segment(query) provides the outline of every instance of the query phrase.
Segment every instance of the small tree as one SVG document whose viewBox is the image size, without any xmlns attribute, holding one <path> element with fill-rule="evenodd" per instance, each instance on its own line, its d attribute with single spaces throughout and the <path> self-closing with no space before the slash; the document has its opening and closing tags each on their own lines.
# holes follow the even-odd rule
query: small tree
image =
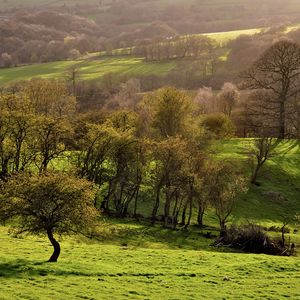
<svg viewBox="0 0 300 300">
<path fill-rule="evenodd" d="M 246 192 L 246 183 L 244 179 L 241 175 L 236 172 L 236 168 L 232 165 L 227 163 L 215 162 L 211 162 L 209 166 L 208 165 L 206 169 L 207 173 L 206 184 L 207 193 L 209 197 L 211 203 L 214 208 L 219 221 L 221 231 L 221 235 L 226 232 L 226 225 L 227 221 L 233 210 L 234 205 L 236 198 L 239 193 Z"/>
<path fill-rule="evenodd" d="M 274 138 L 263 137 L 255 140 L 254 145 L 250 153 L 249 154 L 252 166 L 252 170 L 251 181 L 252 184 L 257 184 L 257 179 L 260 171 L 262 167 L 265 163 L 271 156 L 273 151 L 276 146 L 276 143 L 274 143 Z"/>
<path fill-rule="evenodd" d="M 238 101 L 240 96 L 237 87 L 233 84 L 228 82 L 223 85 L 221 92 L 218 95 L 217 99 L 218 105 L 218 110 L 228 116 L 231 117 L 232 113 L 233 110 Z"/>
<path fill-rule="evenodd" d="M 98 214 L 96 209 L 93 206 L 94 193 L 92 184 L 85 180 L 76 178 L 66 173 L 46 173 L 39 177 L 39 176 L 24 173 L 10 179 L 4 186 L 2 195 L 0 199 L 0 220 L 5 221 L 9 219 L 16 219 L 17 223 L 17 233 L 28 233 L 38 235 L 43 234 L 47 235 L 54 249 L 54 251 L 48 262 L 57 262 L 61 250 L 59 242 L 54 238 L 54 234 L 65 235 L 73 233 L 82 233 L 94 223 Z"/>
</svg>

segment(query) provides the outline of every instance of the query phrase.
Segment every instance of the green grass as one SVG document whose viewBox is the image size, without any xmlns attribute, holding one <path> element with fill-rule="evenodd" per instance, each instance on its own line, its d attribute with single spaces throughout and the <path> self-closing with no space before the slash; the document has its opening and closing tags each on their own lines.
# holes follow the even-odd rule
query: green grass
<svg viewBox="0 0 300 300">
<path fill-rule="evenodd" d="M 270 226 L 275 224 L 279 225 L 282 219 L 282 215 L 290 211 L 296 212 L 300 212 L 299 190 L 300 174 L 300 143 L 297 141 L 283 141 L 276 148 L 273 156 L 266 163 L 262 169 L 258 180 L 262 186 L 250 186 L 247 194 L 243 196 L 237 204 L 234 212 L 233 219 L 236 222 L 253 221 L 265 226 Z M 232 159 L 238 161 L 242 166 L 246 175 L 250 175 L 251 169 L 249 162 L 248 154 L 253 142 L 251 139 L 242 140 L 238 139 L 234 139 L 230 141 L 219 143 L 212 152 L 218 153 L 218 156 L 223 159 Z M 266 195 L 270 192 L 280 193 L 286 199 L 280 202 L 270 198 Z"/>
<path fill-rule="evenodd" d="M 205 223 L 210 226 L 202 230 L 193 226 L 189 231 L 161 229 L 160 225 L 153 228 L 142 222 L 138 223 L 128 220 L 105 219 L 102 223 L 98 238 L 93 240 L 77 236 L 61 239 L 62 251 L 58 264 L 45 263 L 53 249 L 45 237 L 29 237 L 8 235 L 8 227 L 0 227 L 0 299 L 102 299 L 197 299 L 300 299 L 300 257 L 279 257 L 241 253 L 225 248 L 216 248 L 211 246 L 212 240 L 204 238 L 201 234 L 210 231 L 217 235 L 216 220 L 211 211 L 205 217 Z M 300 143 L 295 141 L 287 141 L 279 144 L 276 150 L 276 155 L 265 165 L 259 178 L 260 187 L 254 186 L 250 188 L 248 193 L 237 202 L 231 221 L 242 222 L 250 220 L 265 226 L 280 225 L 280 214 L 290 206 L 296 211 L 300 209 L 299 195 L 300 169 Z M 222 159 L 234 159 L 243 165 L 245 174 L 249 174 L 248 153 L 253 140 L 232 139 L 220 142 L 212 148 L 212 154 Z M 288 199 L 283 202 L 275 202 L 263 195 L 268 191 L 281 192 Z M 300 245 L 300 235 L 290 233 L 291 240 Z"/>
<path fill-rule="evenodd" d="M 83 80 L 101 80 L 104 74 L 111 73 L 123 76 L 152 75 L 164 76 L 177 66 L 177 61 L 159 62 L 146 62 L 144 59 L 135 57 L 105 57 L 99 58 L 99 54 L 93 53 L 82 57 L 80 60 L 74 60 L 60 61 L 48 63 L 42 63 L 13 68 L 8 68 L 0 69 L 0 86 L 5 86 L 23 80 L 29 80 L 36 77 L 45 78 L 57 78 L 70 79 L 70 71 L 73 67 L 77 69 L 78 79 Z M 203 34 L 214 40 L 220 45 L 224 45 L 228 42 L 242 35 L 253 35 L 262 31 L 262 28 L 256 28 L 252 29 Z M 218 52 L 220 60 L 226 61 L 230 50 L 225 48 L 220 48 Z M 300 25 L 294 25 L 287 28 L 286 33 L 299 28 Z"/>
<path fill-rule="evenodd" d="M 181 238 L 182 248 L 169 247 L 167 235 L 164 243 L 160 242 L 147 247 L 139 247 L 128 241 L 126 245 L 124 243 L 98 242 L 69 238 L 62 241 L 62 253 L 58 264 L 49 264 L 45 262 L 52 250 L 45 238 L 24 238 L 8 237 L 5 227 L 0 228 L 0 298 L 4 300 L 17 299 L 163 299 L 270 299 L 277 300 L 287 298 L 296 299 L 300 298 L 299 281 L 300 262 L 299 258 L 274 257 L 263 255 L 254 255 L 239 253 L 227 253 L 209 249 L 208 245 L 204 248 L 185 248 L 184 243 L 189 241 L 186 236 Z M 195 235 L 194 240 L 204 240 Z M 144 241 L 150 238 L 144 235 Z"/>
<path fill-rule="evenodd" d="M 234 31 L 222 32 L 211 33 L 203 34 L 203 35 L 208 37 L 214 40 L 220 44 L 223 44 L 235 39 L 242 35 L 253 35 L 258 33 L 261 32 L 262 28 L 253 28 L 255 29 L 238 30 Z"/>
<path fill-rule="evenodd" d="M 175 62 L 154 63 L 146 62 L 141 58 L 127 57 L 119 57 L 115 58 L 90 59 L 75 61 L 61 61 L 49 63 L 35 64 L 27 66 L 5 69 L 0 69 L 0 85 L 4 85 L 23 80 L 28 80 L 35 77 L 46 78 L 70 78 L 69 70 L 73 68 L 77 69 L 78 78 L 81 80 L 97 80 L 102 78 L 104 74 L 111 73 L 122 76 L 123 75 L 133 76 L 138 75 L 148 75 L 153 74 L 158 76 L 167 74 L 172 69 L 176 66 Z"/>
</svg>

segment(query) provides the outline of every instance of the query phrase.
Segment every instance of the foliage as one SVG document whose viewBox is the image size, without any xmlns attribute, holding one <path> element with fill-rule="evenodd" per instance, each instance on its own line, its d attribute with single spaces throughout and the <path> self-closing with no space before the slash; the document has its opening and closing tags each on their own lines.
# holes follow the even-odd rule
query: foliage
<svg viewBox="0 0 300 300">
<path fill-rule="evenodd" d="M 92 184 L 84 180 L 76 178 L 66 173 L 45 173 L 40 176 L 32 174 L 23 173 L 17 176 L 13 176 L 7 183 L 3 184 L 1 200 L 0 219 L 4 221 L 11 219 L 17 219 L 17 232 L 35 234 L 47 234 L 49 239 L 54 247 L 54 253 L 49 261 L 56 261 L 60 253 L 60 248 L 58 242 L 54 239 L 53 234 L 63 235 L 78 232 L 82 232 L 93 225 L 98 214 L 93 206 L 94 190 Z"/>
<path fill-rule="evenodd" d="M 217 113 L 213 114 L 205 115 L 202 118 L 201 123 L 211 136 L 213 138 L 221 139 L 233 137 L 236 131 L 235 127 L 230 118 L 222 113 Z"/>
</svg>

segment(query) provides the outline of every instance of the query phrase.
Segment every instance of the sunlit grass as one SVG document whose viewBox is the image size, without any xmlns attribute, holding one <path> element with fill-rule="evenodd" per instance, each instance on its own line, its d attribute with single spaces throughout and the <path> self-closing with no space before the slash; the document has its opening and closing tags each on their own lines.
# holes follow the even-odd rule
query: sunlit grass
<svg viewBox="0 0 300 300">
<path fill-rule="evenodd" d="M 295 299 L 300 298 L 299 280 L 300 264 L 300 257 L 279 257 L 239 253 L 226 248 L 216 248 L 211 245 L 213 240 L 204 238 L 201 233 L 209 231 L 217 235 L 217 222 L 211 209 L 205 216 L 205 224 L 211 226 L 202 229 L 192 226 L 191 231 L 162 229 L 160 225 L 149 227 L 147 222 L 136 222 L 125 219 L 105 219 L 101 226 L 100 234 L 97 239 L 88 239 L 77 236 L 61 239 L 62 252 L 58 264 L 45 263 L 53 249 L 45 237 L 27 237 L 8 235 L 8 227 L 0 227 L 0 299 L 8 300 L 15 299 L 178 299 L 282 299 L 286 298 Z M 280 225 L 280 215 L 290 204 L 296 209 L 300 209 L 298 185 L 300 181 L 300 144 L 296 141 L 286 141 L 279 144 L 275 156 L 263 168 L 260 179 L 261 187 L 252 186 L 246 196 L 238 200 L 231 221 L 238 222 L 254 221 L 264 226 Z M 244 167 L 245 174 L 249 174 L 248 156 L 253 140 L 232 139 L 218 143 L 212 150 L 212 155 L 224 159 L 234 159 Z M 282 203 L 274 202 L 264 196 L 264 192 L 270 190 L 285 194 L 289 200 Z M 54 168 L 68 168 L 68 163 L 62 158 L 53 163 Z M 296 244 L 300 243 L 299 234 L 290 233 L 290 237 Z M 139 205 L 140 213 L 148 200 L 144 199 Z"/>
<path fill-rule="evenodd" d="M 101 58 L 97 59 L 95 55 L 93 60 L 89 59 L 76 61 L 61 61 L 49 63 L 35 64 L 27 66 L 5 69 L 0 69 L 0 85 L 4 85 L 23 80 L 28 80 L 35 77 L 46 78 L 63 78 L 67 80 L 70 79 L 70 75 L 71 69 L 76 68 L 78 79 L 83 80 L 97 80 L 102 78 L 104 74 L 111 73 L 120 76 L 128 75 L 132 76 L 153 74 L 158 76 L 166 74 L 177 65 L 174 61 L 158 63 L 145 62 L 142 58 L 128 57 L 124 58 L 120 57 L 114 58 Z"/>
</svg>

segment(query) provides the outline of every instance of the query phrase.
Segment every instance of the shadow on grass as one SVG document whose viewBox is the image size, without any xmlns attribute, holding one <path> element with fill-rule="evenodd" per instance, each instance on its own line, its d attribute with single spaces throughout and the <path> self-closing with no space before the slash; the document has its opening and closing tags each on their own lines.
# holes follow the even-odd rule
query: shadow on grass
<svg viewBox="0 0 300 300">
<path fill-rule="evenodd" d="M 116 272 L 112 273 L 96 272 L 95 273 L 87 272 L 60 270 L 47 269 L 48 263 L 33 263 L 32 261 L 23 260 L 19 260 L 9 263 L 0 263 L 0 277 L 13 279 L 24 278 L 24 277 L 29 278 L 36 277 L 59 276 L 68 277 L 66 276 L 97 277 L 99 281 L 103 281 L 105 277 L 117 277 L 119 278 L 124 276 L 131 277 L 144 277 L 148 278 L 161 277 L 168 277 L 172 276 L 185 277 L 196 277 L 195 273 L 186 272 L 182 272 L 171 274 L 168 272 L 164 273 L 158 272 Z M 40 268 L 40 266 L 44 266 L 44 268 Z"/>
<path fill-rule="evenodd" d="M 35 277 L 43 277 L 51 275 L 58 276 L 91 276 L 91 274 L 89 273 L 73 270 L 52 269 L 51 266 L 54 265 L 46 262 L 35 262 L 28 260 L 18 260 L 11 262 L 4 263 L 0 263 L 0 277 L 9 278 Z M 59 262 L 55 265 L 61 266 Z"/>
</svg>

